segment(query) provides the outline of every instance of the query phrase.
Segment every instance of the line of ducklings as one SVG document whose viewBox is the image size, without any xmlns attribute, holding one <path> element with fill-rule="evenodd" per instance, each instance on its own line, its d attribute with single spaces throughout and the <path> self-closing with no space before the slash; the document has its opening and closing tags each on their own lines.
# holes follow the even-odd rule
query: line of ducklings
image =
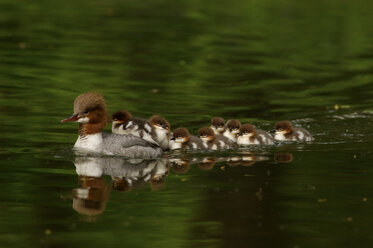
<svg viewBox="0 0 373 248">
<path fill-rule="evenodd" d="M 211 119 L 211 126 L 200 128 L 198 131 L 198 137 L 191 135 L 186 128 L 178 128 L 170 133 L 170 124 L 164 117 L 157 115 L 153 116 L 148 120 L 133 117 L 127 110 L 122 110 L 112 114 L 112 132 L 118 134 L 133 135 L 141 138 L 151 143 L 158 145 L 164 150 L 190 149 L 193 150 L 203 149 L 212 150 L 229 149 L 233 148 L 237 145 L 241 146 L 252 145 L 273 145 L 276 141 L 312 141 L 313 137 L 308 131 L 300 127 L 293 127 L 289 121 L 281 121 L 276 123 L 274 136 L 263 130 L 256 129 L 252 124 L 242 124 L 237 120 L 230 120 L 225 123 L 224 119 L 220 117 L 215 117 Z"/>
</svg>

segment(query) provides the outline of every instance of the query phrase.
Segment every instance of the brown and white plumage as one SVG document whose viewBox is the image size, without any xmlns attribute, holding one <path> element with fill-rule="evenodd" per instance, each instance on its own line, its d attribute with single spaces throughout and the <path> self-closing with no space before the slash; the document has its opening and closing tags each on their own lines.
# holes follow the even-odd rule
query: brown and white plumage
<svg viewBox="0 0 373 248">
<path fill-rule="evenodd" d="M 312 135 L 306 130 L 303 128 L 297 127 L 293 127 L 291 123 L 288 121 L 280 121 L 275 124 L 275 132 L 274 139 L 281 141 L 312 141 L 313 139 Z"/>
<path fill-rule="evenodd" d="M 240 132 L 237 137 L 237 144 L 240 145 L 258 145 L 263 144 L 270 145 L 274 144 L 274 140 L 272 136 L 267 132 L 262 130 L 256 129 L 255 129 L 253 125 L 249 124 L 243 124 L 240 129 Z"/>
<path fill-rule="evenodd" d="M 199 138 L 195 136 L 190 135 L 188 130 L 185 128 L 178 128 L 173 131 L 172 136 L 170 140 L 169 147 L 170 145 L 170 150 L 183 149 L 190 149 L 194 150 L 201 149 L 207 149 L 208 147 L 206 143 L 205 143 Z"/>
<path fill-rule="evenodd" d="M 200 139 L 207 144 L 208 148 L 208 149 L 212 150 L 229 149 L 234 147 L 234 143 L 232 141 L 225 137 L 221 135 L 215 135 L 214 131 L 209 127 L 204 127 L 200 129 L 199 128 L 198 135 Z"/>
<path fill-rule="evenodd" d="M 107 123 L 108 118 L 105 101 L 101 94 L 92 92 L 80 94 L 74 101 L 74 114 L 70 117 L 61 121 L 62 123 L 67 122 L 79 122 L 79 136 L 74 146 L 75 149 L 88 153 L 96 153 L 100 154 L 124 156 L 130 158 L 154 158 L 160 155 L 162 151 L 159 147 L 140 138 L 128 135 L 108 134 L 102 132 Z"/>
<path fill-rule="evenodd" d="M 125 110 L 115 112 L 112 116 L 112 132 L 118 134 L 132 135 L 143 139 L 151 143 L 158 144 L 153 138 L 152 135 L 153 129 L 152 127 L 147 120 L 132 117 L 132 116 L 129 112 Z"/>
</svg>

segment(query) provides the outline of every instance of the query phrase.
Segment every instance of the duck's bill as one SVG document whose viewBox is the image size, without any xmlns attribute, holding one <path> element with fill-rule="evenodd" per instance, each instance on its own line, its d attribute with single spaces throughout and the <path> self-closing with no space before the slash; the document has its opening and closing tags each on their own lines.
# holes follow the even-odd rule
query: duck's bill
<svg viewBox="0 0 373 248">
<path fill-rule="evenodd" d="M 68 122 L 74 122 L 78 120 L 79 118 L 78 119 L 78 114 L 73 114 L 71 117 L 61 120 L 61 123 Z"/>
</svg>

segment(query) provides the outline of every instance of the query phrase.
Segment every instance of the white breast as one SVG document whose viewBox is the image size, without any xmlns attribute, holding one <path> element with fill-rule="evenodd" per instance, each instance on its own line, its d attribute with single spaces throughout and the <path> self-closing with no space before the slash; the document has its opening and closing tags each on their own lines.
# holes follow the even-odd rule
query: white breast
<svg viewBox="0 0 373 248">
<path fill-rule="evenodd" d="M 234 142 L 236 142 L 237 139 L 235 134 L 233 134 L 228 130 L 226 130 L 223 134 L 224 136 L 228 138 Z"/>
<path fill-rule="evenodd" d="M 274 139 L 281 141 L 287 140 L 283 133 L 279 132 L 275 132 Z"/>
<path fill-rule="evenodd" d="M 170 140 L 169 145 L 169 149 L 172 150 L 181 149 L 182 147 L 182 143 L 176 142 L 174 140 Z"/>
<path fill-rule="evenodd" d="M 99 153 L 102 151 L 102 143 L 103 141 L 101 132 L 96 134 L 92 134 L 84 136 L 79 136 L 74 146 L 75 149 L 80 149 L 87 150 Z"/>
<path fill-rule="evenodd" d="M 158 143 L 163 149 L 167 149 L 169 145 L 168 135 L 167 130 L 163 129 L 155 129 L 156 135 L 155 139 Z"/>
<path fill-rule="evenodd" d="M 249 138 L 244 136 L 239 136 L 237 139 L 237 144 L 240 145 L 249 145 L 250 143 Z"/>
</svg>

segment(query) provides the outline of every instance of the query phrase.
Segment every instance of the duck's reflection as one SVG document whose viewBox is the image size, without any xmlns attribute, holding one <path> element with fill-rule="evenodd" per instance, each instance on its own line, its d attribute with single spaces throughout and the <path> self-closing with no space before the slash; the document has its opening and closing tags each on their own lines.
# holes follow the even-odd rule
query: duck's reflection
<svg viewBox="0 0 373 248">
<path fill-rule="evenodd" d="M 147 160 L 127 160 L 119 158 L 105 157 L 77 157 L 74 162 L 78 176 L 78 187 L 73 190 L 73 209 L 79 213 L 84 215 L 93 216 L 100 214 L 105 210 L 106 205 L 111 189 L 103 177 L 105 175 L 110 176 L 112 180 L 112 189 L 116 191 L 127 192 L 136 187 L 145 184 L 149 182 L 152 189 L 159 189 L 164 185 L 166 177 L 168 173 L 167 159 Z"/>
<path fill-rule="evenodd" d="M 90 216 L 101 214 L 105 209 L 107 201 L 109 197 L 110 189 L 107 185 L 104 179 L 100 177 L 93 177 L 89 176 L 79 175 L 78 178 L 78 188 L 74 189 L 73 192 L 74 196 L 73 201 L 73 209 L 79 213 L 85 215 L 92 215 Z"/>
<path fill-rule="evenodd" d="M 255 155 L 254 153 L 245 151 L 228 157 L 216 157 L 212 156 L 204 157 L 197 157 L 185 156 L 156 159 L 157 160 L 124 159 L 116 157 L 76 157 L 74 162 L 78 176 L 78 187 L 73 190 L 73 209 L 80 214 L 92 217 L 101 214 L 105 209 L 111 190 L 119 192 L 128 192 L 134 189 L 148 185 L 153 190 L 158 190 L 164 187 L 170 169 L 175 173 L 179 174 L 186 173 L 193 167 L 206 171 L 213 169 L 217 163 L 220 169 L 224 164 L 231 167 L 244 166 L 253 166 L 256 162 L 261 161 L 270 160 L 265 156 Z M 290 163 L 293 159 L 292 154 L 284 152 L 274 153 L 274 161 L 282 163 L 285 162 Z M 106 182 L 103 176 L 108 176 L 112 179 L 110 183 Z"/>
</svg>

